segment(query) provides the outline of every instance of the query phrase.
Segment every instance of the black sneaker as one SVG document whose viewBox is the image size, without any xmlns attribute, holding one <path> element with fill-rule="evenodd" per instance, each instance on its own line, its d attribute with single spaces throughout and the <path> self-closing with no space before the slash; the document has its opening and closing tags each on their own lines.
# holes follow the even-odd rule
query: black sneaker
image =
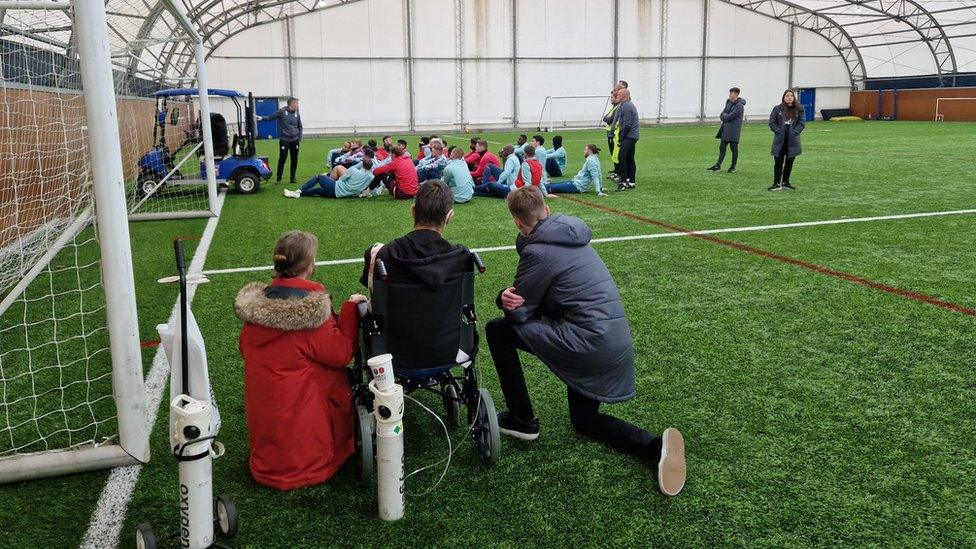
<svg viewBox="0 0 976 549">
<path fill-rule="evenodd" d="M 737 171 L 735 167 L 730 167 L 727 171 L 727 173 L 736 173 L 736 171 Z"/>
<path fill-rule="evenodd" d="M 498 419 L 499 431 L 503 434 L 522 440 L 529 441 L 537 439 L 540 432 L 539 419 L 535 418 L 527 422 L 520 420 L 506 411 L 498 414 Z"/>
<path fill-rule="evenodd" d="M 716 171 L 721 171 L 721 167 L 717 165 L 713 165 L 706 169 L 709 171 L 718 172 Z"/>
<path fill-rule="evenodd" d="M 775 191 L 782 190 L 783 186 L 782 185 L 778 183 L 774 183 L 774 184 L 770 186 L 767 190 L 770 191 Z"/>
<path fill-rule="evenodd" d="M 625 181 L 623 184 L 625 185 L 626 189 L 631 190 L 635 189 L 637 185 L 633 182 L 629 181 Z"/>
<path fill-rule="evenodd" d="M 275 185 L 277 185 L 281 184 L 281 180 L 279 179 L 278 178 L 275 182 Z"/>
<path fill-rule="evenodd" d="M 782 185 L 783 188 L 787 189 L 796 190 L 794 186 L 793 186 L 788 182 L 783 182 Z"/>
<path fill-rule="evenodd" d="M 628 188 L 625 182 L 619 182 L 616 189 L 618 192 L 627 190 Z"/>
<path fill-rule="evenodd" d="M 292 185 L 298 185 L 297 181 L 295 180 L 291 180 L 290 183 Z"/>
</svg>

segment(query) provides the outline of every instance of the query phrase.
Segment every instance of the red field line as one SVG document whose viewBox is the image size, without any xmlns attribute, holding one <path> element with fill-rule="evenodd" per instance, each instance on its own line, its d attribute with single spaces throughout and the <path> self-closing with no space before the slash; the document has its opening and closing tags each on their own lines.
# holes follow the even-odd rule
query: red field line
<svg viewBox="0 0 976 549">
<path fill-rule="evenodd" d="M 904 298 L 928 304 L 961 314 L 976 317 L 976 310 L 962 305 L 950 302 L 925 294 L 899 288 L 813 263 L 779 254 L 751 246 L 696 232 L 673 224 L 645 217 L 640 215 L 565 195 L 559 195 L 562 199 L 619 215 L 634 220 L 707 241 L 740 251 L 806 269 L 821 274 L 895 295 Z"/>
</svg>

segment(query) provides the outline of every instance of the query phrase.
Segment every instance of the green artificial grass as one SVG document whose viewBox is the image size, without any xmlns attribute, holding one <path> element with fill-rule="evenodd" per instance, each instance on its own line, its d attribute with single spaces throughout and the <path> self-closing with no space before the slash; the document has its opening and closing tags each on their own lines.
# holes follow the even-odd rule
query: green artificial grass
<svg viewBox="0 0 976 549">
<path fill-rule="evenodd" d="M 394 525 L 375 517 L 375 487 L 361 487 L 348 467 L 325 485 L 283 493 L 259 486 L 248 475 L 241 360 L 236 346 L 241 323 L 233 315 L 233 296 L 247 281 L 267 279 L 269 272 L 216 275 L 197 292 L 193 307 L 207 342 L 212 378 L 224 421 L 221 436 L 228 454 L 214 463 L 215 490 L 236 495 L 242 523 L 234 547 L 463 546 L 971 546 L 976 544 L 976 421 L 973 417 L 976 318 L 696 238 L 681 237 L 596 244 L 621 289 L 637 351 L 637 398 L 604 409 L 654 431 L 675 425 L 685 433 L 690 478 L 683 494 L 669 499 L 658 494 L 653 466 L 613 452 L 574 433 L 567 418 L 565 388 L 539 361 L 526 357 L 527 379 L 543 429 L 541 439 L 528 444 L 503 437 L 502 460 L 493 467 L 484 467 L 468 439 L 458 451 L 443 483 L 427 497 L 407 497 L 407 515 Z M 798 191 L 766 192 L 771 179 L 770 135 L 764 125 L 745 126 L 737 174 L 705 172 L 717 153 L 713 127 L 644 127 L 638 147 L 638 189 L 601 198 L 589 193 L 578 199 L 694 230 L 971 208 L 976 204 L 971 166 L 976 124 L 874 123 L 852 125 L 809 123 L 792 181 Z M 974 225 L 967 215 L 719 234 L 720 238 L 973 308 Z M 256 196 L 228 195 L 206 266 L 207 270 L 269 265 L 273 242 L 284 231 L 301 228 L 319 235 L 319 260 L 354 259 L 372 242 L 389 240 L 410 230 L 409 202 L 382 197 L 366 200 L 284 199 L 280 187 L 266 183 Z M 0 546 L 71 546 L 80 540 L 107 474 L 95 473 L 0 487 Z M 142 339 L 155 339 L 154 325 L 167 320 L 176 289 L 153 282 L 172 270 L 171 238 L 201 233 L 204 221 L 132 224 Z M 177 467 L 168 454 L 165 409 L 153 429 L 153 460 L 144 468 L 125 517 L 122 544 L 129 547 L 136 523 L 151 522 L 159 533 L 173 531 L 178 520 Z M 512 245 L 516 233 L 502 200 L 482 198 L 458 207 L 445 237 L 472 247 Z M 439 423 L 409 401 L 405 420 L 407 472 L 441 459 L 447 450 Z M 658 226 L 575 202 L 553 198 L 552 210 L 586 219 L 597 238 L 667 232 Z M 482 321 L 495 317 L 494 297 L 513 277 L 517 258 L 511 250 L 483 254 L 489 270 L 477 279 L 477 305 Z M 357 283 L 361 265 L 323 266 L 316 275 L 338 299 L 363 290 Z M 342 139 L 305 140 L 299 180 L 321 173 L 324 155 Z M 606 144 L 601 131 L 564 132 L 571 176 L 579 168 L 583 144 Z M 482 380 L 501 411 L 505 406 L 485 343 L 479 357 Z M 425 491 L 440 474 L 436 469 L 409 479 L 407 494 Z M 484 133 L 494 151 L 515 138 L 509 133 Z M 276 158 L 274 143 L 262 142 L 258 151 Z M 449 143 L 467 146 L 467 135 L 450 135 Z M 422 394 L 416 396 L 437 411 L 438 400 Z M 451 431 L 455 443 L 463 439 L 463 428 Z"/>
</svg>

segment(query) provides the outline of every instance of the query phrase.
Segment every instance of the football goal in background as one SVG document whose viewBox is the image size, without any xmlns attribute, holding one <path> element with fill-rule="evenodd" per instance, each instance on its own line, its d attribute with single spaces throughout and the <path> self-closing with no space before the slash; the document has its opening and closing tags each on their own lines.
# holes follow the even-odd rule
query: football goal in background
<svg viewBox="0 0 976 549">
<path fill-rule="evenodd" d="M 556 95 L 546 96 L 540 114 L 537 130 L 551 132 L 559 128 L 586 128 L 603 127 L 602 118 L 609 108 L 609 94 L 601 95 Z"/>
<path fill-rule="evenodd" d="M 133 59 L 169 40 L 193 40 L 197 61 L 203 62 L 203 44 L 176 2 L 166 1 L 167 15 L 141 41 L 134 38 L 142 23 L 135 19 L 130 39 L 125 28 L 108 32 L 104 0 L 0 0 L 8 32 L 0 41 L 3 71 L 0 75 L 0 483 L 143 462 L 149 460 L 149 434 L 128 225 L 130 218 L 169 218 L 210 214 L 216 193 L 209 125 L 204 123 L 191 161 L 199 170 L 198 150 L 208 169 L 204 185 L 155 189 L 135 196 L 139 156 L 154 146 L 155 102 L 149 97 L 162 79 L 150 69 L 130 64 Z M 164 127 L 176 139 L 191 129 L 190 115 Z M 64 40 L 49 32 L 41 36 L 29 31 L 64 28 Z M 209 120 L 209 103 L 200 100 L 200 118 Z M 125 2 L 110 1 L 112 11 L 126 12 Z M 198 86 L 206 88 L 206 71 L 198 71 Z"/>
<path fill-rule="evenodd" d="M 936 99 L 935 122 L 949 121 L 976 121 L 976 97 L 947 97 Z"/>
</svg>

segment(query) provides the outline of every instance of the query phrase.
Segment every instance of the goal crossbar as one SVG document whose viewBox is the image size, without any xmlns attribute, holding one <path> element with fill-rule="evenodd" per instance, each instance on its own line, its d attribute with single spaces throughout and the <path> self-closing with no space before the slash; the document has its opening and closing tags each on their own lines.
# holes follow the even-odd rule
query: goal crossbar
<svg viewBox="0 0 976 549">
<path fill-rule="evenodd" d="M 941 112 L 941 102 L 946 101 L 976 101 L 976 97 L 948 97 L 944 98 L 936 98 L 936 102 L 935 121 L 937 122 L 944 121 L 944 116 Z"/>
<path fill-rule="evenodd" d="M 610 97 L 606 94 L 595 94 L 591 95 L 585 94 L 580 95 L 546 95 L 540 115 L 539 122 L 537 127 L 539 131 L 546 130 L 551 132 L 554 128 L 553 111 L 553 106 L 554 100 L 561 99 L 606 99 L 604 106 L 609 105 Z M 549 114 L 549 126 L 543 126 L 547 110 Z M 599 114 L 602 118 L 603 113 Z M 605 107 L 603 112 L 607 111 Z"/>
</svg>

